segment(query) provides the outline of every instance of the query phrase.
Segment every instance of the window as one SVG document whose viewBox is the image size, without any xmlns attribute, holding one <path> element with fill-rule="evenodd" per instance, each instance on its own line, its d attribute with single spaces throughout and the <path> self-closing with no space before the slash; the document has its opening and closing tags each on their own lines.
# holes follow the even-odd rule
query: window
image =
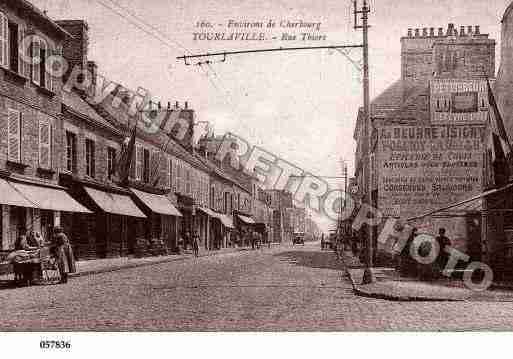
<svg viewBox="0 0 513 359">
<path fill-rule="evenodd" d="M 210 191 L 210 206 L 211 208 L 215 208 L 215 186 L 211 186 Z"/>
<path fill-rule="evenodd" d="M 186 191 L 187 195 L 191 195 L 192 193 L 191 173 L 190 169 L 186 169 L 185 173 L 186 179 Z"/>
<path fill-rule="evenodd" d="M 173 168 L 173 163 L 172 159 L 169 159 L 169 166 L 168 183 L 168 187 L 173 187 Z"/>
<path fill-rule="evenodd" d="M 136 180 L 142 180 L 143 178 L 143 162 L 143 147 L 139 145 L 136 146 L 135 157 L 135 169 L 136 171 L 135 176 Z"/>
<path fill-rule="evenodd" d="M 116 159 L 117 153 L 116 149 L 112 147 L 108 147 L 107 150 L 107 177 L 110 181 L 111 180 L 113 175 L 116 173 Z"/>
<path fill-rule="evenodd" d="M 240 210 L 241 208 L 241 196 L 239 192 L 237 195 L 237 210 Z"/>
<path fill-rule="evenodd" d="M 51 167 L 51 140 L 52 136 L 51 127 L 50 123 L 46 122 L 40 122 L 39 125 L 39 168 L 50 169 Z"/>
<path fill-rule="evenodd" d="M 70 172 L 76 173 L 77 169 L 77 153 L 76 148 L 77 145 L 76 136 L 73 132 L 67 131 L 66 130 L 67 162 L 67 170 Z"/>
<path fill-rule="evenodd" d="M 181 164 L 179 162 L 177 165 L 177 170 L 176 174 L 177 178 L 176 177 L 177 186 L 176 184 L 177 190 L 177 192 L 182 193 L 183 189 L 182 182 L 182 172 L 183 168 Z"/>
<path fill-rule="evenodd" d="M 143 175 L 142 179 L 144 183 L 149 183 L 150 181 L 150 152 L 148 149 L 144 149 L 143 152 Z"/>
<path fill-rule="evenodd" d="M 0 66 L 7 68 L 9 67 L 8 52 L 9 45 L 8 40 L 8 36 L 9 30 L 7 17 L 2 13 L 0 11 Z"/>
<path fill-rule="evenodd" d="M 8 160 L 15 162 L 21 162 L 21 112 L 13 109 L 9 109 L 8 112 Z"/>
<path fill-rule="evenodd" d="M 8 21 L 8 34 L 9 38 L 8 42 L 9 46 L 9 68 L 13 71 L 18 71 L 19 67 L 18 41 L 18 24 Z"/>
<path fill-rule="evenodd" d="M 95 142 L 91 139 L 86 139 L 85 143 L 86 151 L 86 175 L 92 178 L 96 177 L 95 176 Z"/>
<path fill-rule="evenodd" d="M 229 197 L 229 193 L 227 192 L 224 193 L 224 198 L 223 205 L 224 213 L 228 213 L 229 208 L 228 207 L 229 199 L 228 201 Z"/>
</svg>

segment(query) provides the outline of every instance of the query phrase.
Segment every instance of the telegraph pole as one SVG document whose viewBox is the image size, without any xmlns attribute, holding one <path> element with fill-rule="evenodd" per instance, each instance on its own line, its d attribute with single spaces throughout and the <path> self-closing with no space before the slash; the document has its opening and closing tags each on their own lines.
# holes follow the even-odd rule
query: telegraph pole
<svg viewBox="0 0 513 359">
<path fill-rule="evenodd" d="M 363 90 L 364 112 L 364 133 L 363 138 L 367 148 L 365 152 L 367 164 L 364 168 L 364 178 L 367 182 L 366 201 L 367 205 L 373 206 L 372 195 L 372 165 L 371 161 L 372 135 L 371 110 L 370 105 L 369 64 L 368 15 L 370 11 L 368 4 L 368 0 L 363 0 L 363 5 L 360 11 L 358 8 L 358 0 L 354 0 L 354 11 L 355 29 L 362 29 L 363 35 Z M 373 259 L 374 229 L 367 225 L 368 231 L 366 250 L 367 249 L 365 268 L 362 284 L 369 284 L 375 281 L 372 271 Z M 360 13 L 362 16 L 362 24 L 359 26 L 358 17 Z"/>
</svg>

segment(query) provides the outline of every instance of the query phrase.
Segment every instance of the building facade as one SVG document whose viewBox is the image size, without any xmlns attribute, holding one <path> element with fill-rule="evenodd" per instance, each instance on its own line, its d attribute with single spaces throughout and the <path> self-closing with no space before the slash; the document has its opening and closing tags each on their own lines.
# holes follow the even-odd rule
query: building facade
<svg viewBox="0 0 513 359">
<path fill-rule="evenodd" d="M 478 258 L 481 246 L 478 228 L 480 224 L 480 202 L 471 207 L 432 216 L 422 215 L 481 193 L 485 187 L 485 173 L 486 127 L 489 108 L 487 80 L 495 77 L 495 41 L 481 33 L 479 26 L 462 26 L 459 30 L 451 23 L 446 29 L 440 28 L 409 29 L 407 35 L 401 39 L 401 78 L 371 102 L 371 118 L 373 129 L 370 152 L 363 136 L 363 112 L 359 111 L 354 136 L 357 143 L 355 176 L 360 198 L 365 199 L 371 191 L 372 206 L 380 210 L 385 218 L 409 219 L 421 232 L 437 234 L 440 227 L 445 228 L 455 248 Z M 370 188 L 366 169 L 370 161 L 372 169 L 372 179 Z"/>
</svg>

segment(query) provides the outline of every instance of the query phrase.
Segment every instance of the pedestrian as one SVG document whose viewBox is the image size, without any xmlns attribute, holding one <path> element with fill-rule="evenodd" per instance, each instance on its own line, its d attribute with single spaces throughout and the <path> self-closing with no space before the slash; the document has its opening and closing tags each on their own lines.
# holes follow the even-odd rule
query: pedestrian
<svg viewBox="0 0 513 359">
<path fill-rule="evenodd" d="M 400 270 L 401 274 L 408 276 L 417 276 L 417 268 L 415 260 L 411 257 L 410 253 L 410 249 L 417 234 L 417 228 L 413 228 L 404 246 L 401 250 L 400 255 Z"/>
<path fill-rule="evenodd" d="M 198 234 L 197 231 L 195 231 L 192 239 L 192 243 L 193 251 L 195 256 L 198 257 L 199 253 L 199 243 L 200 239 Z"/>
<path fill-rule="evenodd" d="M 436 262 L 440 273 L 444 271 L 449 259 L 449 255 L 448 251 L 451 245 L 451 241 L 446 235 L 446 228 L 439 228 L 439 235 L 435 238 L 439 246 L 439 255 Z"/>
<path fill-rule="evenodd" d="M 57 259 L 57 263 L 59 270 L 61 278 L 60 283 L 67 283 L 68 279 L 68 273 L 76 273 L 76 266 L 74 257 L 72 249 L 68 238 L 61 227 L 58 226 L 54 228 L 53 234 L 54 233 L 51 244 L 51 250 L 54 255 Z"/>
</svg>

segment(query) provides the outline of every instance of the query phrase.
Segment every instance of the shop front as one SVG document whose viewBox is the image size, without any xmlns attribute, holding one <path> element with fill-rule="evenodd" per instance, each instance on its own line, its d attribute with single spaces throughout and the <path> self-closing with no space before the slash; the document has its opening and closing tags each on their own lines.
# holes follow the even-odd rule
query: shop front
<svg viewBox="0 0 513 359">
<path fill-rule="evenodd" d="M 199 206 L 197 212 L 197 219 L 203 223 L 202 230 L 200 233 L 201 245 L 205 250 L 209 250 L 213 249 L 213 231 L 212 227 L 214 226 L 214 221 L 217 217 L 217 213 L 208 208 Z"/>
<path fill-rule="evenodd" d="M 169 251 L 177 252 L 178 248 L 178 228 L 177 223 L 179 218 L 183 217 L 180 212 L 164 194 L 151 193 L 133 188 L 130 188 L 135 202 L 144 212 L 148 219 L 145 224 L 145 230 L 146 238 L 148 238 L 154 243 L 161 242 L 166 246 Z"/>
<path fill-rule="evenodd" d="M 0 205 L 0 230 L 2 250 L 6 251 L 14 249 L 15 241 L 22 233 L 37 232 L 41 234 L 43 239 L 47 241 L 51 239 L 53 226 L 62 226 L 62 219 L 65 215 L 73 213 L 80 213 L 86 215 L 92 213 L 88 209 L 76 201 L 66 192 L 64 187 L 33 181 L 27 181 L 16 178 L 0 178 Z M 74 243 L 73 238 L 70 238 L 73 245 Z"/>
<path fill-rule="evenodd" d="M 255 222 L 251 215 L 245 214 L 241 212 L 236 212 L 235 218 L 236 218 L 235 224 L 236 230 L 238 233 L 242 243 L 239 245 L 244 246 L 251 246 L 251 239 L 252 233 L 255 229 Z"/>
</svg>

